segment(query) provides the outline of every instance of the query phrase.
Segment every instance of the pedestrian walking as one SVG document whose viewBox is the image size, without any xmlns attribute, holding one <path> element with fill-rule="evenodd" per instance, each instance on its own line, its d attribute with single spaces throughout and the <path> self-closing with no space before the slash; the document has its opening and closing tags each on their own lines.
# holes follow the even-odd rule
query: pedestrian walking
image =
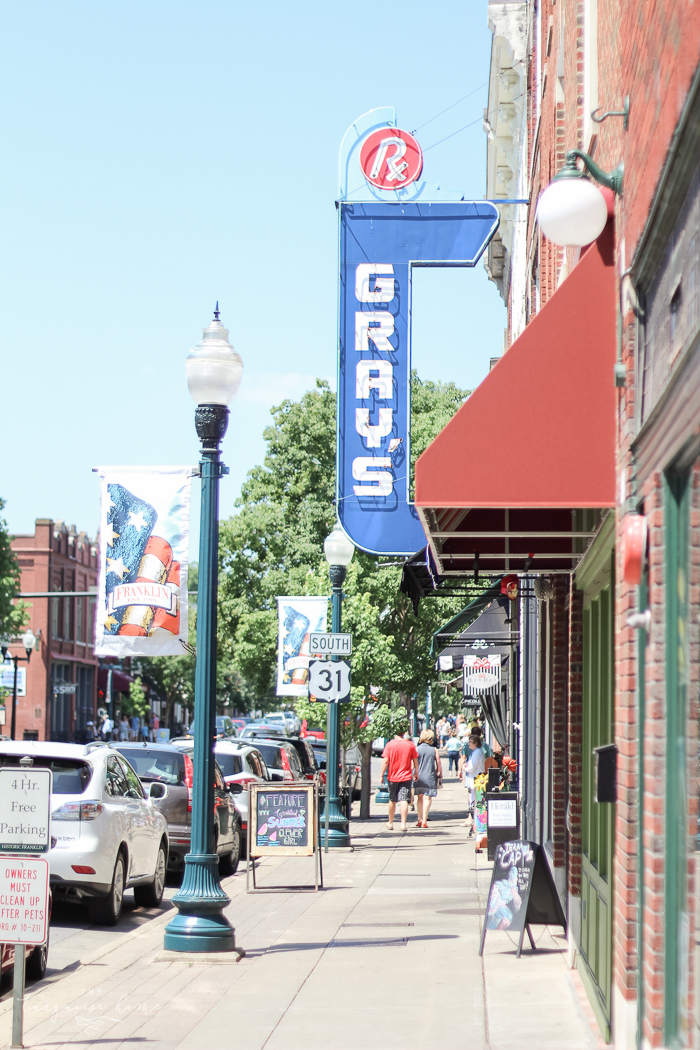
<svg viewBox="0 0 700 1050">
<path fill-rule="evenodd" d="M 458 737 L 455 729 L 452 729 L 451 733 L 446 743 L 446 747 L 448 755 L 448 773 L 451 773 L 454 767 L 455 773 L 458 773 L 462 743 Z"/>
<path fill-rule="evenodd" d="M 424 730 L 421 734 L 417 750 L 418 756 L 418 775 L 414 787 L 416 795 L 417 827 L 427 829 L 429 811 L 432 804 L 432 800 L 437 794 L 437 790 L 442 781 L 442 766 L 435 743 L 434 733 L 430 730 Z"/>
<path fill-rule="evenodd" d="M 105 741 L 110 742 L 112 739 L 114 724 L 113 720 L 108 716 L 103 719 L 101 730 L 101 736 Z"/>
<path fill-rule="evenodd" d="M 119 741 L 129 741 L 129 724 L 127 719 L 125 715 L 122 715 L 119 725 Z"/>
<path fill-rule="evenodd" d="M 473 816 L 476 801 L 475 778 L 485 771 L 485 756 L 480 746 L 481 742 L 481 736 L 472 733 L 469 737 L 460 760 L 460 775 L 463 776 L 465 788 L 470 792 L 470 809 Z M 470 825 L 469 819 L 464 821 L 465 827 Z"/>
<path fill-rule="evenodd" d="M 447 719 L 443 719 L 442 724 L 440 728 L 439 735 L 440 742 L 442 747 L 445 748 L 451 734 L 451 727 L 449 722 Z"/>
<path fill-rule="evenodd" d="M 380 783 L 387 772 L 389 799 L 387 829 L 393 831 L 393 822 L 397 803 L 399 804 L 401 820 L 401 831 L 407 830 L 407 818 L 414 774 L 418 777 L 419 767 L 418 752 L 411 738 L 405 739 L 400 732 L 385 746 L 382 757 L 382 765 L 380 773 Z"/>
</svg>

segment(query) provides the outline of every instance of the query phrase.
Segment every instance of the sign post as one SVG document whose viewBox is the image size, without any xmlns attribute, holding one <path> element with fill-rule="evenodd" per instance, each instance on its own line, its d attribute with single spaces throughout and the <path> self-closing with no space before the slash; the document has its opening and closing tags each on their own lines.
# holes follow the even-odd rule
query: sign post
<svg viewBox="0 0 700 1050">
<path fill-rule="evenodd" d="M 25 945 L 41 945 L 47 941 L 49 916 L 49 866 L 47 858 L 35 855 L 47 853 L 50 847 L 50 808 L 52 785 L 52 772 L 47 769 L 33 769 L 31 758 L 22 758 L 19 767 L 0 769 L 0 855 L 0 902 L 0 936 L 4 942 L 14 944 L 14 964 L 12 1048 L 23 1047 L 23 1013 L 25 982 Z"/>
</svg>

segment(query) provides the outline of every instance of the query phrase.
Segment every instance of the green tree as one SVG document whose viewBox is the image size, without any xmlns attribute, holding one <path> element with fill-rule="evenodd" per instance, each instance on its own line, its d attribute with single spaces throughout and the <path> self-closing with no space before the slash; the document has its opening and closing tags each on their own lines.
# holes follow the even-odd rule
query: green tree
<svg viewBox="0 0 700 1050">
<path fill-rule="evenodd" d="M 272 410 L 273 424 L 264 431 L 267 449 L 263 465 L 248 472 L 235 515 L 221 525 L 220 636 L 220 654 L 232 657 L 233 666 L 255 691 L 259 707 L 275 705 L 274 691 L 277 653 L 277 595 L 329 594 L 328 570 L 322 544 L 335 519 L 335 447 L 336 399 L 326 382 L 318 380 L 315 388 L 296 402 L 288 400 Z M 416 617 L 407 598 L 398 591 L 403 563 L 387 564 L 386 560 L 357 551 L 344 583 L 343 630 L 353 633 L 352 700 L 343 709 L 342 743 L 358 742 L 363 758 L 363 816 L 368 814 L 372 738 L 385 734 L 376 732 L 381 709 L 407 708 L 413 695 L 424 698 L 427 684 L 435 678 L 434 659 L 428 654 L 432 633 L 463 604 L 460 598 L 421 603 Z M 452 383 L 422 382 L 414 372 L 412 383 L 412 465 L 469 394 Z M 325 723 L 325 711 L 303 699 L 296 704 L 297 712 L 313 724 Z"/>
<path fill-rule="evenodd" d="M 21 574 L 17 557 L 11 548 L 11 540 L 6 521 L 0 518 L 0 638 L 8 639 L 16 636 L 22 632 L 29 620 L 29 607 L 25 602 L 17 601 L 15 597 L 20 591 Z M 0 512 L 5 507 L 5 501 L 0 498 Z"/>
</svg>

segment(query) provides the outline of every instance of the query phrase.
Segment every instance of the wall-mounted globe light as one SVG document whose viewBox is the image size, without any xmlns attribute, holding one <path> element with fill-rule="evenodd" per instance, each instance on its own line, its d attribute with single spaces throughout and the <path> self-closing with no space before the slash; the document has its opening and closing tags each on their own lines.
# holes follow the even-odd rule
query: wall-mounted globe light
<svg viewBox="0 0 700 1050">
<path fill-rule="evenodd" d="M 623 169 L 621 164 L 612 174 L 604 173 L 584 151 L 574 150 L 567 153 L 565 165 L 540 196 L 537 207 L 537 219 L 541 232 L 554 243 L 563 247 L 581 247 L 591 243 L 602 233 L 608 218 L 608 208 L 607 201 L 598 187 L 576 164 L 576 158 L 583 160 L 585 167 L 597 181 L 619 195 L 622 190 Z"/>
</svg>

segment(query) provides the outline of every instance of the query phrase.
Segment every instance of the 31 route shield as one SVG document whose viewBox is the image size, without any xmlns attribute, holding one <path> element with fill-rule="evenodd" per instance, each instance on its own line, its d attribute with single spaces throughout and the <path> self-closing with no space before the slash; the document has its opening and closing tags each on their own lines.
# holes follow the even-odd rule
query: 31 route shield
<svg viewBox="0 0 700 1050">
<path fill-rule="evenodd" d="M 345 702 L 350 700 L 351 680 L 350 665 L 345 661 L 338 661 L 316 660 L 309 663 L 309 697 L 313 700 L 325 702 Z"/>
</svg>

